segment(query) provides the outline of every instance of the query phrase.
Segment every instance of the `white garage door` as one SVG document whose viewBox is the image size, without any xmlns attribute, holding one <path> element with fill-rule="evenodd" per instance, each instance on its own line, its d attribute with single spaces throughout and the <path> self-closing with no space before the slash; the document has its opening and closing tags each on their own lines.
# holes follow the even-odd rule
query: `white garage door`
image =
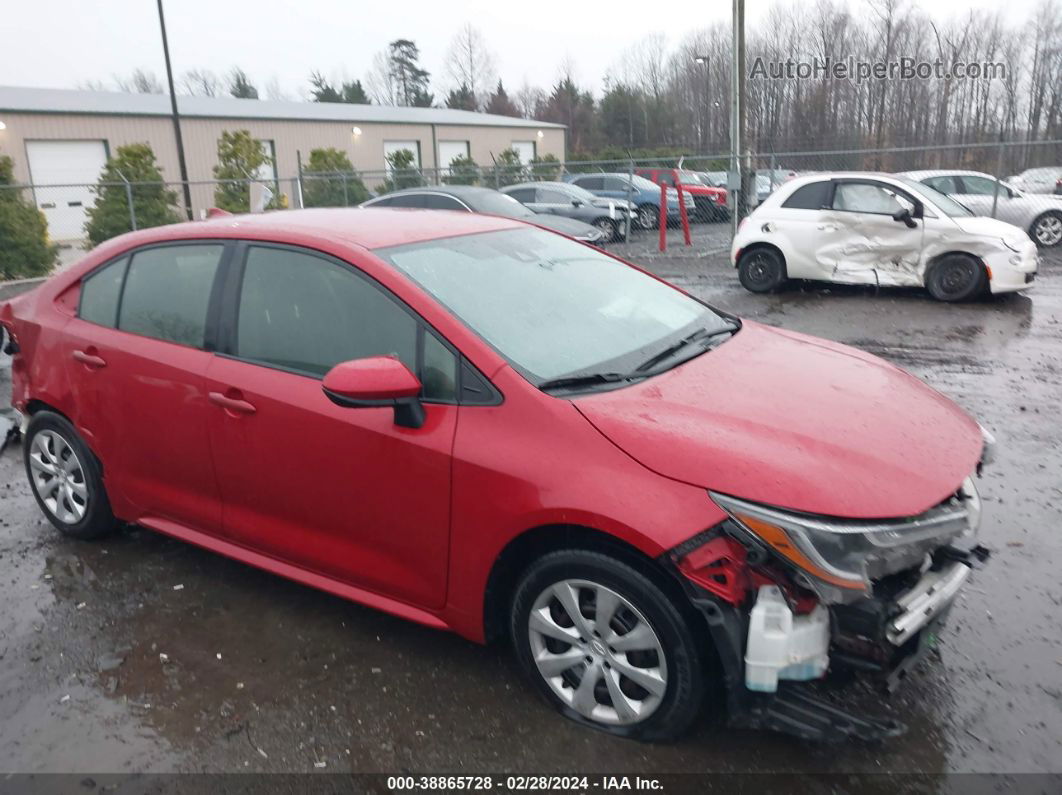
<svg viewBox="0 0 1062 795">
<path fill-rule="evenodd" d="M 402 150 L 408 150 L 414 154 L 413 168 L 420 168 L 420 145 L 418 140 L 407 140 L 405 141 L 384 141 L 384 151 L 385 161 L 388 172 L 392 169 L 387 157 L 393 153 Z"/>
<path fill-rule="evenodd" d="M 534 141 L 512 141 L 511 148 L 517 152 L 520 156 L 521 163 L 529 165 L 536 155 L 536 145 Z"/>
<path fill-rule="evenodd" d="M 55 241 L 74 241 L 84 239 L 85 210 L 94 204 L 95 196 L 89 188 L 97 182 L 106 162 L 106 146 L 103 140 L 50 140 L 46 141 L 27 141 L 26 145 L 31 183 L 35 186 L 55 186 L 34 188 L 35 201 L 47 218 L 50 238 Z"/>
<path fill-rule="evenodd" d="M 449 174 L 449 167 L 453 160 L 458 157 L 465 158 L 469 157 L 469 145 L 468 141 L 439 141 L 439 151 L 438 165 L 442 170 L 443 175 Z"/>
</svg>

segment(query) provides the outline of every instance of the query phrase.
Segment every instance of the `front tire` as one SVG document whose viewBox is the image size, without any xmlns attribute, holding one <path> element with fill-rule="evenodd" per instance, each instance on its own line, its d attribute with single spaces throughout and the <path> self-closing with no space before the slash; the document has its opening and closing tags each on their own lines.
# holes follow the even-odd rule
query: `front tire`
<svg viewBox="0 0 1062 795">
<path fill-rule="evenodd" d="M 659 223 L 660 217 L 660 211 L 656 206 L 649 204 L 645 204 L 638 207 L 638 215 L 639 225 L 644 229 L 656 229 Z"/>
<path fill-rule="evenodd" d="M 519 663 L 540 693 L 564 715 L 582 724 L 619 736 L 648 740 L 672 739 L 687 729 L 699 713 L 705 690 L 705 668 L 696 637 L 671 597 L 640 571 L 609 555 L 583 550 L 567 550 L 547 554 L 529 567 L 517 586 L 512 605 L 510 632 Z"/>
<path fill-rule="evenodd" d="M 787 279 L 787 275 L 785 263 L 780 253 L 773 249 L 764 247 L 759 247 L 743 253 L 738 263 L 738 276 L 743 287 L 753 293 L 765 293 L 773 291 L 782 286 Z"/>
<path fill-rule="evenodd" d="M 1037 217 L 1030 226 L 1029 235 L 1040 248 L 1052 248 L 1062 243 L 1062 213 L 1054 211 L 1048 211 Z"/>
<path fill-rule="evenodd" d="M 964 254 L 947 254 L 934 263 L 926 278 L 926 288 L 934 299 L 945 302 L 958 302 L 970 300 L 983 290 L 986 277 L 984 269 L 980 263 L 972 257 Z"/>
<path fill-rule="evenodd" d="M 604 234 L 603 242 L 615 242 L 619 237 L 619 232 L 616 222 L 609 218 L 605 217 L 601 217 L 594 220 L 592 225 Z"/>
<path fill-rule="evenodd" d="M 43 410 L 34 414 L 27 430 L 24 445 L 24 461 L 27 475 L 36 501 L 53 526 L 65 534 L 80 539 L 96 538 L 112 530 L 116 523 L 104 488 L 99 464 L 70 422 L 57 413 Z"/>
</svg>

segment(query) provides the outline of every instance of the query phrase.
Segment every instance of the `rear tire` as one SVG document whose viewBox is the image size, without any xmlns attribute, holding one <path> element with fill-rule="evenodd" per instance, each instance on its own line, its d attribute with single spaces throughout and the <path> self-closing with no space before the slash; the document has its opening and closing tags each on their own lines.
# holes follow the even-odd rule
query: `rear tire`
<svg viewBox="0 0 1062 795">
<path fill-rule="evenodd" d="M 926 277 L 926 288 L 934 299 L 945 302 L 958 302 L 970 300 L 982 292 L 986 281 L 986 273 L 981 263 L 967 254 L 948 254 L 936 261 L 930 269 Z"/>
<path fill-rule="evenodd" d="M 787 274 L 784 260 L 780 253 L 773 249 L 764 247 L 759 247 L 743 253 L 738 261 L 738 276 L 743 287 L 753 293 L 766 293 L 779 289 L 787 280 Z"/>
<path fill-rule="evenodd" d="M 34 414 L 29 424 L 23 446 L 25 467 L 35 499 L 50 522 L 64 534 L 81 539 L 96 538 L 114 529 L 116 523 L 103 484 L 100 466 L 71 423 L 59 414 L 43 409 Z"/>
<path fill-rule="evenodd" d="M 538 691 L 567 718 L 614 735 L 645 740 L 668 740 L 684 732 L 698 716 L 704 696 L 707 671 L 696 636 L 671 598 L 644 573 L 609 555 L 583 550 L 565 550 L 547 554 L 530 566 L 517 584 L 511 608 L 510 629 L 512 642 L 522 668 Z M 609 617 L 598 624 L 599 610 L 608 609 Z M 568 611 L 574 608 L 580 614 L 574 620 Z"/>
</svg>

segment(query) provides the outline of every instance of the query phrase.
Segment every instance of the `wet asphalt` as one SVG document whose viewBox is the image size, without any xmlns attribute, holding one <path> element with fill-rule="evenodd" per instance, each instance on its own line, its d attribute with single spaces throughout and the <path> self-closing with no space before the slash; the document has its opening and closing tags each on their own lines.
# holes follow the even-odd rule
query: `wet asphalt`
<svg viewBox="0 0 1062 795">
<path fill-rule="evenodd" d="M 648 236 L 622 247 L 632 259 L 728 311 L 766 323 L 822 336 L 880 355 L 907 369 L 960 404 L 998 437 L 999 455 L 979 484 L 985 505 L 981 536 L 995 555 L 960 597 L 936 651 L 891 698 L 856 692 L 856 701 L 909 725 L 907 735 L 880 745 L 812 746 L 779 735 L 728 729 L 709 713 L 689 736 L 669 745 L 645 745 L 582 729 L 560 718 L 526 686 L 504 647 L 486 648 L 355 605 L 141 529 L 127 528 L 97 543 L 67 540 L 47 523 L 28 492 L 19 446 L 7 449 L 0 464 L 0 773 L 244 772 L 613 773 L 741 772 L 910 773 L 1062 771 L 1062 401 L 1062 253 L 1046 257 L 1034 291 L 961 305 L 938 305 L 921 292 L 801 285 L 767 297 L 745 293 L 726 262 L 724 229 L 698 226 L 694 248 L 686 249 L 673 231 L 669 254 L 661 256 Z M 0 402 L 8 403 L 9 369 L 0 361 Z"/>
</svg>

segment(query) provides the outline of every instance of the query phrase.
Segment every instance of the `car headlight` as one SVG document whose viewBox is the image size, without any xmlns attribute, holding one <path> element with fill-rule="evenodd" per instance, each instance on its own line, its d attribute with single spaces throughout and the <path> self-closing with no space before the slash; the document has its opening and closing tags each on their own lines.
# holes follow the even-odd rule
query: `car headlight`
<svg viewBox="0 0 1062 795">
<path fill-rule="evenodd" d="M 1003 244 L 1009 249 L 1015 252 L 1021 252 L 1025 245 L 1025 241 L 1021 238 L 1017 236 L 1012 236 L 1010 237 L 1002 238 Z"/>
<path fill-rule="evenodd" d="M 971 479 L 967 478 L 956 494 L 923 514 L 910 518 L 890 520 L 852 520 L 791 512 L 712 492 L 710 496 L 740 527 L 797 570 L 804 584 L 818 592 L 826 602 L 844 602 L 869 594 L 872 580 L 921 564 L 927 553 L 958 537 L 974 535 L 980 520 L 980 501 Z"/>
</svg>

